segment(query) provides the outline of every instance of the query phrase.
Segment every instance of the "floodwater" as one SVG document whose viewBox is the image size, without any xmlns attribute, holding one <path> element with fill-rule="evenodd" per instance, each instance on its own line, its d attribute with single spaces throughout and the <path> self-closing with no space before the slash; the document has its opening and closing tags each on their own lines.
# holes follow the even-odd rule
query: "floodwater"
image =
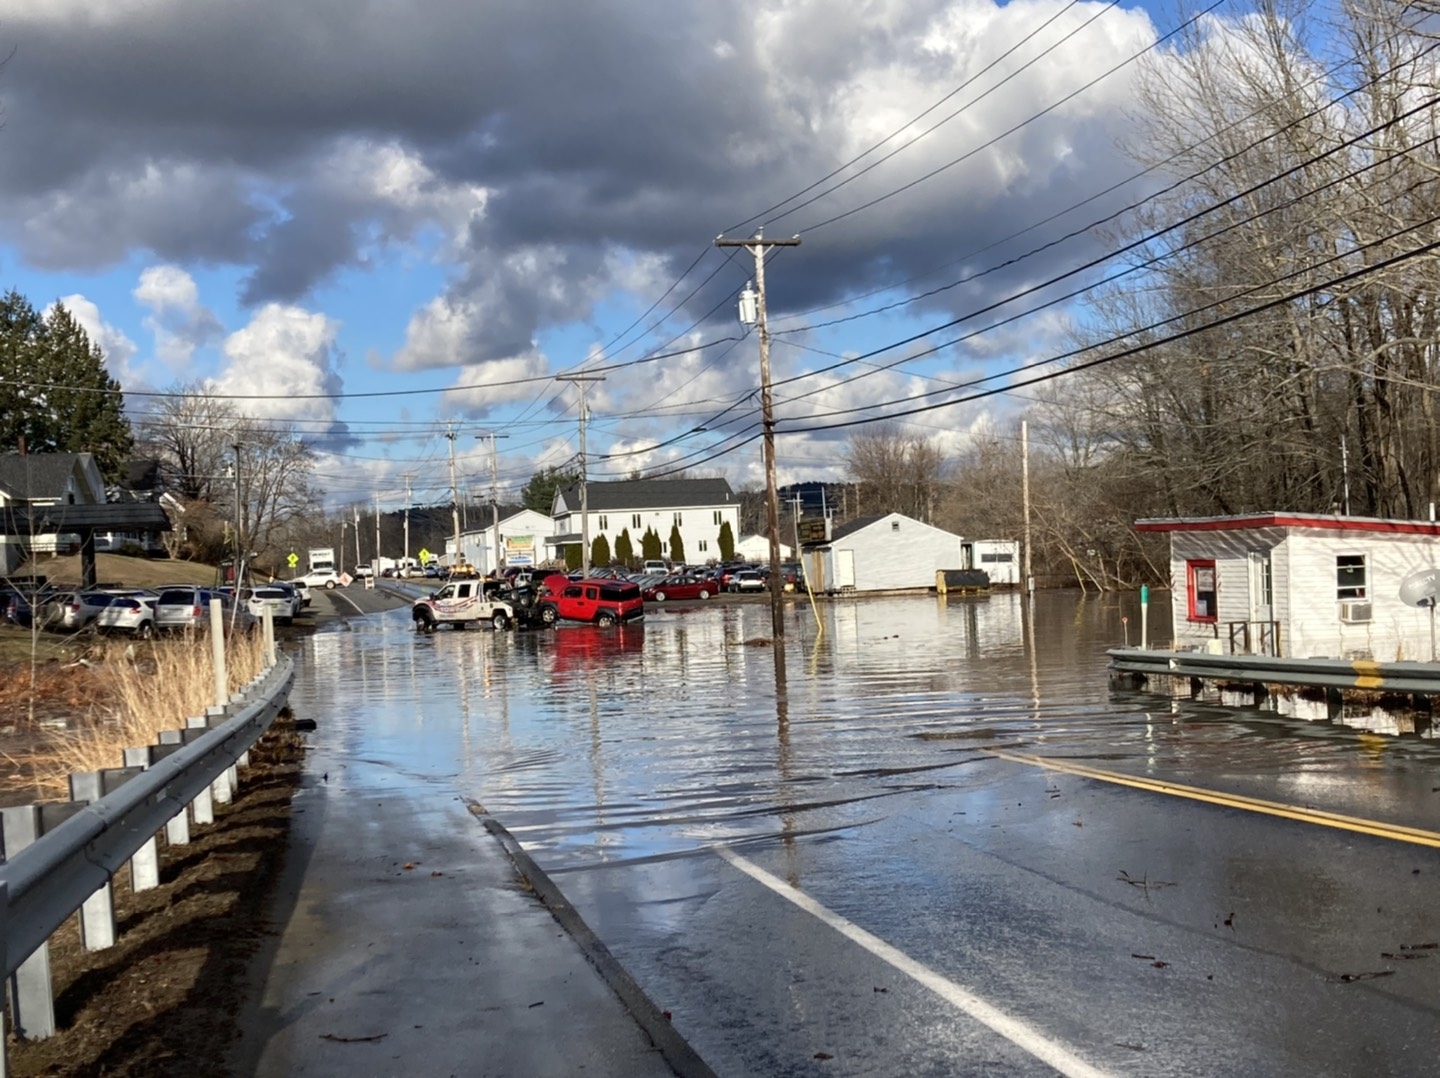
<svg viewBox="0 0 1440 1078">
<path fill-rule="evenodd" d="M 568 625 L 552 632 L 414 634 L 405 610 L 358 620 L 305 641 L 293 703 L 351 751 L 481 804 L 512 831 L 720 1074 L 1054 1073 L 1033 1044 L 1001 1034 L 789 900 L 795 890 L 1060 1041 L 1105 1073 L 1407 1073 L 1424 1047 L 1406 1031 L 1418 1019 L 1434 1027 L 1439 956 L 1386 973 L 1385 994 L 1343 979 L 1349 972 L 1375 973 L 1380 954 L 1440 937 L 1440 921 L 1415 886 L 1437 866 L 1432 851 L 1104 784 L 1034 766 L 1035 757 L 1419 827 L 1434 827 L 1440 760 L 1432 743 L 1109 690 L 1104 650 L 1139 636 L 1136 597 L 1040 593 L 1032 622 L 1014 593 L 979 598 L 901 597 L 787 606 L 783 693 L 779 691 L 768 604 L 652 604 L 643 625 L 607 631 Z M 1152 603 L 1150 639 L 1168 638 L 1168 606 Z"/>
</svg>

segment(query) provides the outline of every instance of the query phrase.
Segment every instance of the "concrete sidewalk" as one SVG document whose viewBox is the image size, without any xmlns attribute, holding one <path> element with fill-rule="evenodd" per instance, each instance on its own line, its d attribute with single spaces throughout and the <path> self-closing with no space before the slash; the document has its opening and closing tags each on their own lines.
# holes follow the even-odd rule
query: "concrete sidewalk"
<svg viewBox="0 0 1440 1078">
<path fill-rule="evenodd" d="M 537 895 L 553 885 L 541 877 L 532 892 L 501 844 L 448 786 L 437 786 L 370 762 L 338 758 L 321 744 L 310 755 L 304 786 L 295 798 L 290 854 L 269 915 L 277 933 L 254 961 L 249 1008 L 240 1017 L 241 1036 L 229 1060 L 234 1073 L 266 1076 L 479 1075 L 547 1076 L 594 1075 L 634 1076 L 705 1075 L 710 1073 L 644 998 L 615 980 L 616 964 L 562 901 L 554 916 Z M 629 1006 L 610 985 L 619 983 Z M 657 1033 L 654 1042 L 639 1021 Z"/>
</svg>

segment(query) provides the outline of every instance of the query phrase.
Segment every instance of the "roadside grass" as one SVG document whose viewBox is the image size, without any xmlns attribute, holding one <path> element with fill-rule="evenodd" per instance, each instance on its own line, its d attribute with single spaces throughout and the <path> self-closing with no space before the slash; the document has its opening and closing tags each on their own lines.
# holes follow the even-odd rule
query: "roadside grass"
<svg viewBox="0 0 1440 1078">
<path fill-rule="evenodd" d="M 161 730 L 183 728 L 188 716 L 201 715 L 215 700 L 212 651 L 208 635 L 188 635 L 142 642 L 95 642 L 82 660 L 72 664 L 49 663 L 37 668 L 32 682 L 27 679 L 28 669 L 22 665 L 0 688 L 0 708 L 18 718 L 30 702 L 37 705 L 30 713 L 67 716 L 63 728 L 30 731 L 33 736 L 3 755 L 11 767 L 10 784 L 28 786 L 36 799 L 67 798 L 69 774 L 122 766 L 124 748 L 154 744 Z M 231 692 L 257 675 L 263 667 L 263 643 L 259 632 L 231 636 L 227 650 L 228 681 Z M 15 701 L 15 695 L 27 696 L 29 700 Z"/>
<path fill-rule="evenodd" d="M 163 584 L 215 585 L 217 577 L 217 567 L 204 563 L 179 560 L 139 558 L 103 552 L 96 554 L 97 585 L 104 586 L 150 587 Z M 81 560 L 79 555 L 58 557 L 43 556 L 27 562 L 12 575 L 17 577 L 42 576 L 49 582 L 79 586 L 81 578 Z"/>
</svg>

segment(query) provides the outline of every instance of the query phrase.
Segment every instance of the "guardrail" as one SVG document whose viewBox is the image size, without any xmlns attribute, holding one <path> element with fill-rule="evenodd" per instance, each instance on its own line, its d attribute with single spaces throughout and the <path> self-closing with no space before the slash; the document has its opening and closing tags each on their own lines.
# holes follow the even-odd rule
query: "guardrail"
<svg viewBox="0 0 1440 1078">
<path fill-rule="evenodd" d="M 1117 648 L 1108 650 L 1110 670 L 1149 677 L 1179 677 L 1293 685 L 1326 688 L 1440 695 L 1440 664 L 1408 661 L 1384 662 L 1327 658 L 1286 658 L 1273 656 L 1145 650 L 1133 648 Z"/>
<path fill-rule="evenodd" d="M 189 842 L 189 823 L 212 823 L 214 802 L 230 803 L 237 787 L 237 768 L 286 704 L 295 672 L 291 658 L 280 655 L 266 672 L 231 696 L 229 702 L 188 720 L 185 729 L 161 732 L 158 745 L 125 750 L 125 767 L 71 776 L 72 801 L 0 809 L 0 836 L 6 863 L 0 866 L 0 944 L 5 974 L 11 985 L 11 1014 L 15 1033 L 34 1039 L 54 1035 L 55 1022 L 48 949 L 48 938 L 72 915 L 80 910 L 82 943 L 87 950 L 99 950 L 116 942 L 111 880 L 128 860 L 136 891 L 159 885 L 158 833 L 164 830 L 171 845 Z M 7 1070 L 0 1047 L 0 1077 Z"/>
</svg>

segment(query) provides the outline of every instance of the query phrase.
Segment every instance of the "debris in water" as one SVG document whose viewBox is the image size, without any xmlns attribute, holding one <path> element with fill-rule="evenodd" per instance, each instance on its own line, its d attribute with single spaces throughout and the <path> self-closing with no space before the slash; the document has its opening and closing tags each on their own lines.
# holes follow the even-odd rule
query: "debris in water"
<svg viewBox="0 0 1440 1078">
<path fill-rule="evenodd" d="M 1396 972 L 1392 970 L 1383 970 L 1357 973 L 1346 973 L 1328 976 L 1324 979 L 1329 983 L 1351 983 L 1375 979 L 1392 975 Z"/>
</svg>

